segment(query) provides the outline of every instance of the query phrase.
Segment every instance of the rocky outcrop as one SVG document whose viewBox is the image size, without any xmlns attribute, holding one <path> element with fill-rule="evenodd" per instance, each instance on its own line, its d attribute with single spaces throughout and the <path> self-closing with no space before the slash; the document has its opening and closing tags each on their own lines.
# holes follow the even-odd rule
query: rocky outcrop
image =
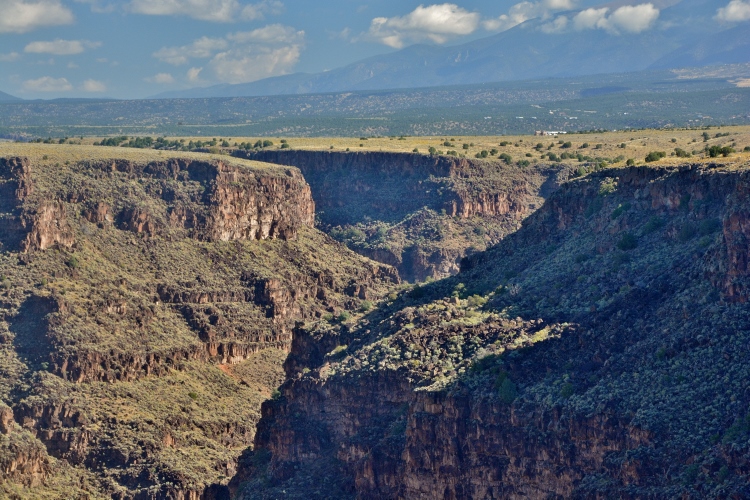
<svg viewBox="0 0 750 500">
<path fill-rule="evenodd" d="M 524 173 L 504 167 L 497 163 L 459 158 L 402 153 L 304 151 L 267 150 L 250 153 L 237 150 L 236 156 L 299 168 L 309 183 L 324 222 L 333 225 L 359 222 L 365 214 L 372 219 L 393 220 L 400 216 L 427 207 L 437 211 L 445 210 L 449 215 L 467 218 L 479 215 L 488 217 L 512 214 L 520 215 L 529 213 L 529 203 L 535 203 L 539 186 L 557 170 Z"/>
<path fill-rule="evenodd" d="M 55 245 L 69 249 L 74 245 L 75 239 L 71 228 L 67 220 L 65 205 L 59 202 L 43 202 L 30 214 L 25 217 L 25 225 L 31 227 L 22 246 L 24 253 L 37 250 L 43 251 Z"/>
<path fill-rule="evenodd" d="M 198 182 L 204 190 L 185 199 L 184 194 L 176 191 L 173 185 L 166 183 L 152 194 L 168 204 L 167 213 L 154 213 L 154 206 L 126 206 L 118 216 L 122 229 L 149 236 L 163 232 L 163 226 L 189 230 L 195 238 L 211 241 L 289 239 L 295 237 L 300 227 L 313 225 L 315 209 L 309 187 L 297 169 L 269 166 L 256 166 L 252 167 L 219 161 L 207 162 L 182 159 L 172 159 L 167 161 L 141 164 L 119 160 L 93 164 L 91 168 L 124 174 L 130 177 L 148 177 L 167 181 Z M 107 214 L 100 200 L 95 206 L 106 213 L 97 215 L 89 209 L 87 218 L 100 219 Z"/>
</svg>

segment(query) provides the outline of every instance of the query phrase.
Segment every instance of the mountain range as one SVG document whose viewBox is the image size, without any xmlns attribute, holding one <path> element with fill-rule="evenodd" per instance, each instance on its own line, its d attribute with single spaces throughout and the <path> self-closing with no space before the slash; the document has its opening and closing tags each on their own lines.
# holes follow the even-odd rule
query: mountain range
<svg viewBox="0 0 750 500">
<path fill-rule="evenodd" d="M 18 98 L 4 92 L 0 91 L 0 102 L 7 102 L 20 101 L 22 100 Z"/>
<path fill-rule="evenodd" d="M 159 94 L 156 98 L 225 97 L 315 93 L 456 85 L 529 79 L 562 77 L 732 63 L 750 62 L 750 22 L 732 26 L 713 20 L 717 3 L 709 0 L 657 0 L 652 3 L 660 10 L 659 23 L 653 28 L 637 34 L 617 34 L 601 29 L 569 30 L 559 33 L 544 33 L 550 30 L 551 19 L 532 19 L 498 34 L 454 46 L 413 45 L 398 51 L 365 59 L 334 70 L 313 74 L 299 73 L 269 78 L 245 84 L 225 84 Z M 613 2 L 602 6 L 614 10 L 625 2 Z M 578 12 L 561 13 L 572 19 Z"/>
</svg>

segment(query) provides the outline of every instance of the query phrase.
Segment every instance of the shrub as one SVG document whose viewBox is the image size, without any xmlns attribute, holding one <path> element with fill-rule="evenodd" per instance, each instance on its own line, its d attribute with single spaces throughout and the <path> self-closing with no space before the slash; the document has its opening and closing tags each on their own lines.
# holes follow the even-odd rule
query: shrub
<svg viewBox="0 0 750 500">
<path fill-rule="evenodd" d="M 677 234 L 677 240 L 683 243 L 688 241 L 693 238 L 696 234 L 696 229 L 691 223 L 687 223 L 682 226 Z"/>
<path fill-rule="evenodd" d="M 718 231 L 722 228 L 722 224 L 720 220 L 716 219 L 706 219 L 700 223 L 698 230 L 701 235 L 706 236 L 714 233 Z"/>
<path fill-rule="evenodd" d="M 645 161 L 648 162 L 654 162 L 666 157 L 666 153 L 665 152 L 657 151 L 652 151 L 645 157 Z"/>
<path fill-rule="evenodd" d="M 633 159 L 629 159 L 626 161 L 626 165 L 629 166 L 634 166 L 635 164 L 635 160 Z"/>
<path fill-rule="evenodd" d="M 518 396 L 518 391 L 516 386 L 507 373 L 503 371 L 498 376 L 495 382 L 495 386 L 498 391 L 499 398 L 504 404 L 509 405 L 513 403 Z"/>
<path fill-rule="evenodd" d="M 567 382 L 561 386 L 560 392 L 560 396 L 565 399 L 569 398 L 573 395 L 575 391 L 574 387 L 572 383 Z"/>
<path fill-rule="evenodd" d="M 681 148 L 680 149 L 679 147 L 674 150 L 676 156 L 682 158 L 686 158 L 691 156 L 690 153 L 689 153 Z"/>
<path fill-rule="evenodd" d="M 717 146 L 712 146 L 710 147 L 706 147 L 705 152 L 712 158 L 716 158 L 714 157 L 722 156 L 726 157 L 730 154 L 735 152 L 735 150 L 728 146 L 723 147 Z"/>
<path fill-rule="evenodd" d="M 198 398 L 198 394 L 194 392 L 189 392 L 188 395 L 192 400 L 197 400 Z"/>
<path fill-rule="evenodd" d="M 659 229 L 664 226 L 664 220 L 657 216 L 653 216 L 644 226 L 642 232 L 644 235 L 649 234 Z"/>
<path fill-rule="evenodd" d="M 637 248 L 638 242 L 636 236 L 631 233 L 625 233 L 617 243 L 617 247 L 623 251 L 628 251 Z"/>
<path fill-rule="evenodd" d="M 612 212 L 611 217 L 613 220 L 617 218 L 627 211 L 632 207 L 629 203 L 625 203 L 620 205 Z"/>
<path fill-rule="evenodd" d="M 503 160 L 506 164 L 510 164 L 512 161 L 512 157 L 507 153 L 503 153 L 499 155 L 499 158 Z"/>
<path fill-rule="evenodd" d="M 569 140 L 561 145 L 561 148 L 571 148 L 572 146 L 572 144 Z"/>
<path fill-rule="evenodd" d="M 345 322 L 349 320 L 351 318 L 351 314 L 347 311 L 342 311 L 338 317 L 338 320 L 341 322 Z"/>
<path fill-rule="evenodd" d="M 366 312 L 372 309 L 373 305 L 371 301 L 367 300 L 366 300 L 361 303 L 360 308 L 361 312 Z"/>
</svg>

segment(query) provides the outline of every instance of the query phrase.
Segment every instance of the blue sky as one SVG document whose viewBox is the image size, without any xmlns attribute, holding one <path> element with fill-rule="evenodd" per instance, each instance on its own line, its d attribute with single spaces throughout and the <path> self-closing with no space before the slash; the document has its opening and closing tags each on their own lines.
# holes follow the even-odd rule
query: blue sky
<svg viewBox="0 0 750 500">
<path fill-rule="evenodd" d="M 601 28 L 616 34 L 655 29 L 659 19 L 659 8 L 679 0 L 615 1 L 607 7 L 594 0 L 466 0 L 453 3 L 432 3 L 397 0 L 327 0 L 131 0 L 116 2 L 108 0 L 0 0 L 0 90 L 25 98 L 88 97 L 140 98 L 164 91 L 223 83 L 240 83 L 293 72 L 316 72 L 332 69 L 369 56 L 394 51 L 414 43 L 455 44 L 499 32 L 531 18 L 549 19 L 548 34 L 567 29 Z M 715 17 L 722 22 L 750 21 L 750 0 L 717 0 Z M 580 14 L 567 17 L 563 13 L 576 9 Z"/>
</svg>

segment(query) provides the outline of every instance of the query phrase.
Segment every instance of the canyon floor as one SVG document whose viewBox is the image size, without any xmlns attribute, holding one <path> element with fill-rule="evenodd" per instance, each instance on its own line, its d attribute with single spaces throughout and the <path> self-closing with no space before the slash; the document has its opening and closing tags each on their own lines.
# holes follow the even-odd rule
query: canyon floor
<svg viewBox="0 0 750 500">
<path fill-rule="evenodd" d="M 544 137 L 297 139 L 260 148 L 239 147 L 257 139 L 221 138 L 214 153 L 93 146 L 94 138 L 73 145 L 0 143 L 0 494 L 13 498 L 281 498 L 746 497 L 750 492 L 750 363 L 748 359 L 750 267 L 750 127 L 705 130 L 641 131 Z M 651 151 L 664 151 L 664 157 L 645 162 Z"/>
</svg>

